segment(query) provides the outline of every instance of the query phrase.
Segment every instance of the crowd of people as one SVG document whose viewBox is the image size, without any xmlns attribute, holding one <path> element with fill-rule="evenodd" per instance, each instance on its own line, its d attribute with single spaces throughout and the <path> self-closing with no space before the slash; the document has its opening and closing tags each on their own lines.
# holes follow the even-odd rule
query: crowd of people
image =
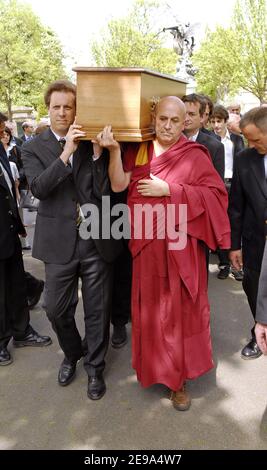
<svg viewBox="0 0 267 470">
<path fill-rule="evenodd" d="M 192 402 L 185 385 L 187 380 L 197 378 L 213 367 L 208 296 L 208 268 L 210 251 L 218 253 L 218 280 L 224 280 L 230 275 L 242 282 L 253 317 L 253 326 L 250 339 L 241 352 L 242 359 L 255 359 L 267 351 L 267 248 L 264 253 L 267 230 L 267 108 L 261 105 L 242 115 L 240 105 L 214 105 L 208 96 L 193 93 L 182 97 L 166 96 L 160 99 L 153 112 L 154 139 L 147 142 L 122 145 L 117 142 L 109 124 L 92 141 L 82 140 L 86 133 L 76 122 L 76 86 L 67 80 L 59 80 L 48 86 L 44 98 L 51 122 L 35 129 L 30 122 L 23 123 L 22 141 L 15 137 L 5 115 L 0 113 L 0 205 L 1 220 L 0 249 L 0 366 L 8 365 L 13 361 L 7 345 L 12 337 L 15 347 L 51 345 L 51 338 L 37 333 L 30 324 L 29 310 L 38 302 L 44 289 L 43 305 L 64 355 L 58 374 L 58 385 L 67 386 L 74 380 L 77 363 L 82 357 L 88 378 L 87 396 L 92 400 L 100 400 L 106 392 L 104 376 L 106 354 L 109 346 L 110 320 L 114 326 L 110 344 L 115 348 L 122 348 L 127 342 L 127 322 L 132 319 L 132 363 L 141 384 L 144 388 L 160 382 L 168 387 L 174 408 L 181 411 L 188 410 Z M 32 256 L 44 262 L 45 270 L 45 283 L 24 272 L 22 252 L 25 247 L 26 231 L 22 221 L 23 212 L 19 205 L 24 192 L 30 191 L 39 201 L 32 252 Z M 81 280 L 85 331 L 83 338 L 75 322 L 79 279 Z M 122 223 L 120 217 L 127 202 L 127 216 Z M 123 230 L 113 230 L 121 224 Z"/>
</svg>

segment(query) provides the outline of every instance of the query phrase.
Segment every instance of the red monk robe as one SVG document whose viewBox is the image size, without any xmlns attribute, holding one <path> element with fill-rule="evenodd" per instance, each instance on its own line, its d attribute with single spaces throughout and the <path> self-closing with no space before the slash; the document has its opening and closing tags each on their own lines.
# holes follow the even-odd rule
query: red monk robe
<svg viewBox="0 0 267 470">
<path fill-rule="evenodd" d="M 218 247 L 225 249 L 230 247 L 230 228 L 227 213 L 228 198 L 224 185 L 213 166 L 208 153 L 203 146 L 189 141 L 182 135 L 178 142 L 158 157 L 153 157 L 153 143 L 142 144 L 143 158 L 147 148 L 146 163 L 140 162 L 140 145 L 130 145 L 125 153 L 123 161 L 124 170 L 132 173 L 128 196 L 128 204 L 131 211 L 131 238 L 129 246 L 133 256 L 132 315 L 132 347 L 133 367 L 136 371 L 138 380 L 146 387 L 156 383 L 164 384 L 174 391 L 179 390 L 186 379 L 193 379 L 205 373 L 213 367 L 210 331 L 210 311 L 207 293 L 207 278 L 205 252 L 202 241 L 213 251 Z M 178 232 L 179 217 L 178 204 L 187 204 L 187 244 L 183 250 L 169 250 L 169 238 L 157 239 L 155 223 L 153 239 L 145 239 L 144 233 L 141 240 L 133 239 L 133 217 L 135 204 L 161 204 L 165 206 L 170 203 L 176 205 L 176 217 L 175 224 Z M 170 197 L 143 197 L 136 189 L 137 182 L 141 179 L 148 179 L 151 173 L 155 176 L 164 180 L 169 184 Z"/>
</svg>

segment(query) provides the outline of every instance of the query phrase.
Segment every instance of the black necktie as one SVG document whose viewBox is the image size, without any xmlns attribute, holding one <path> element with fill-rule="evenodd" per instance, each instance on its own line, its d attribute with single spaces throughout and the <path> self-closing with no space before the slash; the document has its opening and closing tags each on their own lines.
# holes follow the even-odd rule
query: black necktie
<svg viewBox="0 0 267 470">
<path fill-rule="evenodd" d="M 82 217 L 80 213 L 80 205 L 77 201 L 76 208 L 76 222 L 77 228 L 79 227 L 82 221 Z M 66 139 L 64 138 L 60 138 L 59 141 L 58 141 L 62 149 L 63 150 L 64 150 L 65 142 L 66 144 Z M 69 163 L 68 161 L 67 166 L 71 167 L 70 161 Z"/>
<path fill-rule="evenodd" d="M 59 141 L 58 141 L 62 149 L 63 151 L 65 146 L 66 140 L 65 138 L 60 138 Z"/>
<path fill-rule="evenodd" d="M 66 143 L 66 139 L 64 138 L 60 138 L 58 141 L 62 149 L 63 151 Z M 71 167 L 71 164 L 68 160 L 67 166 L 70 167 Z"/>
</svg>

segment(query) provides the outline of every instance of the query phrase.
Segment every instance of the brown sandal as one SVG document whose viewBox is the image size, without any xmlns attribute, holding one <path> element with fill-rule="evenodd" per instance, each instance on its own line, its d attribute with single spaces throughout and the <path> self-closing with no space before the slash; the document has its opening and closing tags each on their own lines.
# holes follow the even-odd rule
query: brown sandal
<svg viewBox="0 0 267 470">
<path fill-rule="evenodd" d="M 180 390 L 171 392 L 171 396 L 170 398 L 172 401 L 174 408 L 180 411 L 185 411 L 189 409 L 191 405 L 191 399 L 187 391 L 186 392 L 185 383 L 181 388 Z"/>
</svg>

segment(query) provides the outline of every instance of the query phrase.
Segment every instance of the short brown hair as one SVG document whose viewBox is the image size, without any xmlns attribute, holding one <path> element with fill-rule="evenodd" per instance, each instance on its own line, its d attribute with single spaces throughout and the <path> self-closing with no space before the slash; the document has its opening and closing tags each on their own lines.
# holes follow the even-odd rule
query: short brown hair
<svg viewBox="0 0 267 470">
<path fill-rule="evenodd" d="M 203 97 L 202 96 L 195 93 L 190 94 L 186 95 L 185 95 L 181 98 L 184 103 L 195 103 L 193 104 L 199 103 L 199 112 L 200 116 L 203 116 L 204 113 L 206 108 L 206 103 Z"/>
<path fill-rule="evenodd" d="M 218 118 L 218 119 L 222 119 L 226 122 L 229 118 L 229 114 L 227 110 L 224 106 L 220 105 L 215 105 L 213 111 L 211 118 L 211 119 Z"/>
<path fill-rule="evenodd" d="M 47 107 L 48 109 L 49 107 L 52 93 L 55 92 L 66 92 L 73 93 L 76 102 L 76 85 L 69 81 L 64 79 L 60 80 L 58 80 L 50 84 L 47 89 L 44 96 L 44 100 Z"/>
<path fill-rule="evenodd" d="M 257 107 L 253 108 L 244 114 L 244 115 L 241 119 L 239 125 L 242 131 L 248 124 L 253 124 L 264 133 L 267 133 L 267 107 L 263 106 L 259 107 Z"/>
<path fill-rule="evenodd" d="M 212 99 L 207 95 L 200 93 L 199 95 L 204 101 L 206 106 L 207 104 L 209 108 L 209 117 L 211 117 L 213 112 L 214 106 Z"/>
</svg>

